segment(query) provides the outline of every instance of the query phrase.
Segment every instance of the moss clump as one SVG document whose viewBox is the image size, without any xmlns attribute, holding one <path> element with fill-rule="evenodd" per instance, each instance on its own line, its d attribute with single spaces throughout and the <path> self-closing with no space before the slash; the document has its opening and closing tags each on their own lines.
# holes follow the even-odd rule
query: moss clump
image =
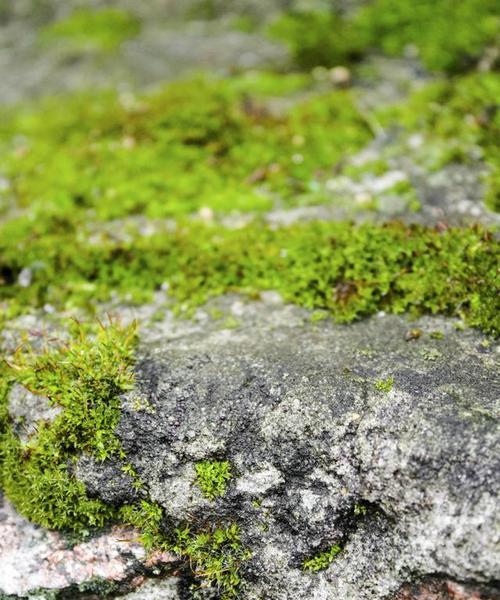
<svg viewBox="0 0 500 600">
<path fill-rule="evenodd" d="M 335 10 L 329 11 L 316 11 L 294 10 L 281 15 L 269 28 L 269 35 L 273 38 L 280 40 L 289 46 L 296 65 L 307 70 L 317 66 L 333 66 L 347 63 L 361 58 L 366 48 L 365 42 L 357 33 L 351 20 L 345 18 Z"/>
<path fill-rule="evenodd" d="M 336 544 L 327 550 L 313 557 L 308 559 L 303 562 L 303 568 L 305 571 L 316 572 L 326 569 L 335 559 L 339 555 L 342 550 L 340 545 Z"/>
<path fill-rule="evenodd" d="M 313 180 L 345 155 L 363 146 L 372 135 L 348 92 L 328 93 L 300 102 L 279 116 L 268 111 L 261 93 L 274 87 L 292 89 L 304 80 L 295 76 L 278 78 L 267 75 L 257 79 L 248 77 L 233 81 L 198 80 L 171 84 L 158 93 L 126 101 L 113 94 L 81 95 L 68 99 L 62 112 L 60 100 L 48 101 L 35 109 L 17 110 L 6 115 L 0 128 L 0 151 L 5 176 L 11 179 L 12 186 L 9 191 L 18 207 L 29 207 L 34 214 L 56 214 L 58 219 L 69 218 L 86 221 L 90 211 L 95 219 L 105 220 L 140 214 L 149 217 L 176 217 L 209 207 L 217 213 L 237 210 L 256 211 L 271 208 L 273 194 L 280 194 L 284 202 L 293 205 L 314 194 Z"/>
<path fill-rule="evenodd" d="M 11 278 L 12 283 L 2 287 L 0 294 L 19 307 L 49 303 L 57 307 L 80 305 L 92 307 L 97 301 L 108 299 L 111 290 L 141 301 L 147 299 L 147 291 L 157 289 L 166 281 L 179 310 L 188 311 L 213 296 L 232 291 L 254 294 L 267 289 L 277 290 L 285 300 L 315 310 L 326 309 L 337 321 L 346 322 L 383 310 L 390 312 L 437 313 L 458 316 L 487 332 L 498 332 L 500 326 L 496 285 L 499 248 L 491 233 L 479 227 L 438 231 L 423 227 L 393 223 L 382 226 L 370 224 L 356 226 L 346 223 L 307 223 L 275 230 L 256 223 L 238 231 L 189 223 L 187 227 L 147 237 L 139 236 L 123 242 L 105 240 L 101 243 L 88 243 L 80 232 L 79 240 L 66 224 L 55 234 L 38 236 L 32 231 L 29 239 L 5 226 L 0 248 L 0 270 Z M 42 263 L 43 269 L 29 287 L 23 288 L 17 282 L 18 274 L 25 265 Z"/>
<path fill-rule="evenodd" d="M 178 555 L 179 559 L 190 565 L 191 575 L 204 587 L 210 586 L 217 589 L 223 600 L 236 597 L 241 584 L 240 567 L 242 562 L 250 557 L 249 553 L 241 543 L 239 527 L 234 523 L 210 525 L 195 529 L 191 525 L 185 524 L 166 532 L 162 524 L 163 516 L 161 507 L 153 503 L 143 501 L 139 504 L 125 506 L 119 511 L 122 520 L 142 530 L 141 541 L 149 548 L 162 548 Z"/>
<path fill-rule="evenodd" d="M 71 474 L 71 466 L 82 452 L 92 453 L 99 461 L 113 455 L 122 455 L 121 446 L 114 433 L 120 414 L 120 394 L 130 388 L 133 382 L 132 357 L 135 336 L 133 327 L 124 329 L 116 325 L 99 328 L 95 337 L 86 336 L 80 327 L 75 338 L 68 344 L 36 354 L 29 350 L 19 350 L 8 368 L 4 370 L 2 411 L 5 411 L 0 444 L 0 463 L 1 483 L 6 495 L 23 515 L 32 521 L 45 527 L 83 532 L 89 527 L 102 525 L 114 515 L 114 510 L 100 501 L 88 497 L 84 485 Z M 23 444 L 14 434 L 9 426 L 6 411 L 7 395 L 6 386 L 14 381 L 24 386 L 33 393 L 47 397 L 50 403 L 63 409 L 53 422 L 40 422 L 36 435 Z"/>
<path fill-rule="evenodd" d="M 51 24 L 43 29 L 41 35 L 43 41 L 47 43 L 67 42 L 72 48 L 84 50 L 112 51 L 117 49 L 125 41 L 136 36 L 140 31 L 140 22 L 134 15 L 124 10 L 116 8 L 108 8 L 97 10 L 93 10 L 89 8 L 81 8 L 73 11 L 69 17 Z"/>
<path fill-rule="evenodd" d="M 420 0 L 417 5 L 409 0 L 376 0 L 360 11 L 356 18 L 356 27 L 367 46 L 379 48 L 390 55 L 401 55 L 407 46 L 412 45 L 417 49 L 424 64 L 431 70 L 454 72 L 466 70 L 477 63 L 485 47 L 494 42 L 498 32 L 498 6 L 495 0 Z"/>
<path fill-rule="evenodd" d="M 233 477 L 231 464 L 227 461 L 207 460 L 196 463 L 197 483 L 205 497 L 213 501 L 217 498 L 221 497 L 225 494 L 228 481 Z"/>
<path fill-rule="evenodd" d="M 270 34 L 281 39 L 290 46 L 296 62 L 301 67 L 310 68 L 318 65 L 331 66 L 348 63 L 361 57 L 371 49 L 377 49 L 393 56 L 401 56 L 407 47 L 411 46 L 416 49 L 423 63 L 431 70 L 453 73 L 466 70 L 477 63 L 486 47 L 494 43 L 499 31 L 498 8 L 496 0 L 419 0 L 418 5 L 409 0 L 374 0 L 350 16 L 341 15 L 336 9 L 320 12 L 291 12 L 281 16 L 271 27 Z"/>
<path fill-rule="evenodd" d="M 391 391 L 393 387 L 394 383 L 394 378 L 392 377 L 388 377 L 390 378 L 384 379 L 376 380 L 374 384 L 375 389 L 387 393 Z"/>
</svg>

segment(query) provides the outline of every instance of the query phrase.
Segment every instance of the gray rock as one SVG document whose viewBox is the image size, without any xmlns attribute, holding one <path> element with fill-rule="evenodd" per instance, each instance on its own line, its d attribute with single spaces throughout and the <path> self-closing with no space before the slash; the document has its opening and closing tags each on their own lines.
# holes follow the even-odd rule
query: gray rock
<svg viewBox="0 0 500 600">
<path fill-rule="evenodd" d="M 425 318 L 413 323 L 402 317 L 381 315 L 349 326 L 310 322 L 308 312 L 278 303 L 243 303 L 238 307 L 241 323 L 238 329 L 222 330 L 209 320 L 182 336 L 167 336 L 171 321 L 156 325 L 157 330 L 144 331 L 137 371 L 139 397 L 147 399 L 145 411 L 127 399 L 118 431 L 128 458 L 145 484 L 151 499 L 163 505 L 167 519 L 176 522 L 189 518 L 198 523 L 236 520 L 253 557 L 243 565 L 245 583 L 241 598 L 381 600 L 393 596 L 403 584 L 436 574 L 458 581 L 486 584 L 496 581 L 500 567 L 498 502 L 499 442 L 498 418 L 500 391 L 498 351 L 477 331 L 457 331 L 455 322 L 441 318 Z M 202 496 L 195 482 L 194 464 L 201 459 L 229 459 L 236 474 L 225 496 L 212 503 Z M 314 575 L 304 572 L 302 562 L 338 542 L 344 549 L 326 570 Z M 123 491 L 107 485 L 114 477 L 103 478 L 89 470 L 82 479 L 107 501 Z M 407 330 L 418 327 L 424 332 L 418 340 L 406 341 Z M 375 384 L 393 377 L 393 389 L 381 392 Z M 444 339 L 430 338 L 433 330 L 442 331 Z M 229 311 L 235 299 L 223 300 Z"/>
<path fill-rule="evenodd" d="M 70 545 L 61 534 L 44 530 L 30 523 L 16 513 L 8 502 L 4 502 L 0 495 L 0 554 L 1 558 L 0 581 L 0 598 L 18 597 L 33 600 L 52 598 L 85 598 L 84 592 L 89 592 L 88 599 L 97 597 L 90 594 L 91 590 L 97 591 L 104 581 L 105 589 L 130 590 L 144 583 L 145 578 L 137 577 L 137 573 L 152 574 L 155 570 L 159 572 L 177 559 L 166 553 L 149 556 L 138 541 L 138 531 L 128 527 L 116 527 L 93 538 Z M 62 596 L 56 595 L 62 591 Z"/>
<path fill-rule="evenodd" d="M 24 443 L 37 431 L 37 424 L 41 421 L 52 421 L 62 410 L 58 407 L 50 404 L 46 397 L 34 394 L 20 384 L 13 385 L 9 394 L 8 410 L 13 422 L 15 432 Z"/>
</svg>

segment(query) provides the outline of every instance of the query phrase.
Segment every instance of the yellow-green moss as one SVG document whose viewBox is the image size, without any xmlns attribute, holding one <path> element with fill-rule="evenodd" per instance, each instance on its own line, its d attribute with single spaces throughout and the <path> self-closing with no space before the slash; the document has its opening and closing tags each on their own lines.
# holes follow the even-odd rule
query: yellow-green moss
<svg viewBox="0 0 500 600">
<path fill-rule="evenodd" d="M 433 83 L 413 94 L 407 102 L 382 111 L 379 117 L 385 126 L 403 126 L 408 131 L 422 133 L 423 139 L 420 161 L 429 169 L 438 169 L 451 162 L 478 163 L 478 155 L 487 164 L 487 172 L 485 176 L 486 192 L 486 201 L 492 210 L 500 211 L 500 153 L 498 147 L 500 136 L 500 111 L 497 106 L 500 95 L 500 77 L 495 73 L 476 73 L 468 76 Z"/>
<path fill-rule="evenodd" d="M 335 559 L 342 550 L 340 545 L 336 544 L 331 547 L 327 550 L 316 555 L 308 559 L 303 562 L 303 568 L 305 571 L 316 572 L 326 569 Z"/>
<path fill-rule="evenodd" d="M 230 461 L 205 460 L 196 464 L 197 484 L 203 493 L 208 499 L 213 500 L 224 495 L 226 491 L 228 481 L 233 477 Z"/>
<path fill-rule="evenodd" d="M 66 18 L 55 22 L 45 27 L 41 33 L 41 40 L 46 43 L 57 43 L 64 42 L 77 50 L 88 50 L 111 51 L 116 49 L 125 41 L 136 36 L 140 31 L 140 22 L 135 16 L 127 11 L 117 8 L 106 8 L 100 9 L 80 8 L 75 10 Z"/>
<path fill-rule="evenodd" d="M 207 524 L 195 527 L 187 523 L 168 530 L 163 524 L 163 511 L 159 505 L 145 501 L 136 504 L 123 506 L 120 511 L 120 518 L 125 522 L 137 527 L 142 531 L 141 540 L 148 549 L 161 548 L 175 554 L 190 567 L 191 574 L 203 587 L 212 586 L 219 591 L 222 600 L 237 597 L 241 583 L 240 564 L 251 556 L 242 544 L 238 525 L 234 523 Z"/>
<path fill-rule="evenodd" d="M 108 327 L 99 327 L 95 336 L 87 336 L 80 327 L 71 342 L 38 354 L 28 349 L 21 348 L 3 371 L 2 427 L 0 443 L 0 463 L 1 483 L 6 495 L 23 515 L 34 522 L 48 528 L 69 529 L 79 532 L 85 531 L 88 527 L 101 526 L 114 516 L 114 509 L 96 499 L 88 498 L 84 485 L 71 474 L 71 466 L 82 452 L 90 453 L 99 460 L 122 455 L 121 446 L 114 433 L 120 414 L 119 394 L 130 388 L 133 382 L 133 374 L 131 370 L 135 334 L 133 328 L 123 328 L 113 324 Z M 16 381 L 34 394 L 46 397 L 51 404 L 60 407 L 63 411 L 51 422 L 40 422 L 36 433 L 25 444 L 18 439 L 9 425 L 7 410 L 7 386 Z"/>
<path fill-rule="evenodd" d="M 4 173 L 13 183 L 8 192 L 17 207 L 30 207 L 31 214 L 57 215 L 58 220 L 78 215 L 80 221 L 88 220 L 90 211 L 95 219 L 105 220 L 138 214 L 150 217 L 178 217 L 209 206 L 214 212 L 257 211 L 271 208 L 273 194 L 279 194 L 283 202 L 293 205 L 316 193 L 310 183 L 347 154 L 361 148 L 371 137 L 371 132 L 348 92 L 327 93 L 299 102 L 278 116 L 267 109 L 264 96 L 276 90 L 283 94 L 305 83 L 301 76 L 280 77 L 265 74 L 258 77 L 243 77 L 233 81 L 215 81 L 204 79 L 172 84 L 156 94 L 128 99 L 112 94 L 78 95 L 66 100 L 61 111 L 61 99 L 44 102 L 35 109 L 16 110 L 5 115 L 0 126 L 0 153 Z"/>
<path fill-rule="evenodd" d="M 444 71 L 453 73 L 470 69 L 479 61 L 486 47 L 495 43 L 499 33 L 498 6 L 496 0 L 421 0 L 417 3 L 410 0 L 374 0 L 363 4 L 359 10 L 347 16 L 340 13 L 337 8 L 317 12 L 307 11 L 293 11 L 280 16 L 270 29 L 271 36 L 279 38 L 289 45 L 296 62 L 301 67 L 310 68 L 318 65 L 333 66 L 358 60 L 371 50 L 380 50 L 391 56 L 402 56 L 408 47 L 412 46 L 429 70 Z"/>
</svg>

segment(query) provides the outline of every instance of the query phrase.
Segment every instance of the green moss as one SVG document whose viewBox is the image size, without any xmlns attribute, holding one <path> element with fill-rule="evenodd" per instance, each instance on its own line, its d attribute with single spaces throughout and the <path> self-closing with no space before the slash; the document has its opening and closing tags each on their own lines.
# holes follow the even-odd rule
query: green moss
<svg viewBox="0 0 500 600">
<path fill-rule="evenodd" d="M 179 310 L 186 311 L 205 302 L 210 297 L 231 291 L 255 294 L 270 289 L 278 291 L 285 300 L 312 309 L 326 309 L 338 322 L 346 322 L 383 310 L 391 312 L 438 313 L 460 316 L 470 324 L 491 332 L 499 331 L 498 300 L 495 291 L 499 246 L 491 234 L 479 227 L 467 229 L 449 229 L 442 233 L 422 227 L 398 224 L 353 226 L 345 223 L 309 223 L 275 230 L 257 224 L 235 231 L 213 226 L 195 225 L 147 237 L 140 236 L 124 242 L 108 241 L 98 244 L 76 239 L 71 228 L 66 225 L 58 234 L 37 236 L 32 230 L 30 239 L 17 238 L 6 224 L 0 243 L 0 267 L 14 282 L 10 285 L 4 285 L 0 292 L 4 298 L 13 298 L 20 306 L 52 304 L 57 307 L 80 305 L 95 306 L 95 302 L 109 298 L 110 290 L 135 297 L 139 301 L 147 299 L 146 292 L 160 287 L 167 280 L 170 285 L 169 291 Z M 31 286 L 22 289 L 16 282 L 18 274 L 25 265 L 43 262 L 44 268 L 40 277 L 35 277 Z"/>
<path fill-rule="evenodd" d="M 485 177 L 486 190 L 486 200 L 491 209 L 500 211 L 500 163 L 498 149 L 498 140 L 500 136 L 500 111 L 496 108 L 500 94 L 500 78 L 494 73 L 477 73 L 467 76 L 433 83 L 413 94 L 408 101 L 392 108 L 381 111 L 379 118 L 386 127 L 403 126 L 410 132 L 420 132 L 424 137 L 420 159 L 428 169 L 439 169 L 452 162 L 477 164 L 478 151 L 489 169 Z"/>
<path fill-rule="evenodd" d="M 41 35 L 42 40 L 47 43 L 67 42 L 75 49 L 107 51 L 115 50 L 126 40 L 136 36 L 140 30 L 140 23 L 136 17 L 127 11 L 116 8 L 109 8 L 97 10 L 86 8 L 81 8 L 73 11 L 69 17 L 51 24 L 43 29 Z"/>
<path fill-rule="evenodd" d="M 394 383 L 394 378 L 390 377 L 386 379 L 382 379 L 375 381 L 374 386 L 378 391 L 386 392 L 387 393 L 391 391 L 393 387 Z"/>
<path fill-rule="evenodd" d="M 142 532 L 141 541 L 149 548 L 162 548 L 175 554 L 190 567 L 191 574 L 198 581 L 198 585 L 205 587 L 209 586 L 217 589 L 222 600 L 237 597 L 241 584 L 240 567 L 242 562 L 249 558 L 250 554 L 241 543 L 239 527 L 234 523 L 212 525 L 210 524 L 194 529 L 191 525 L 185 524 L 167 532 L 162 524 L 163 518 L 161 506 L 144 501 L 138 504 L 123 506 L 119 514 L 123 521 L 139 528 Z"/>
<path fill-rule="evenodd" d="M 477 63 L 487 46 L 494 44 L 499 30 L 498 8 L 496 0 L 420 0 L 417 5 L 410 0 L 375 0 L 366 4 L 351 16 L 342 15 L 335 9 L 318 12 L 291 12 L 281 16 L 270 28 L 270 35 L 284 41 L 291 49 L 295 61 L 300 67 L 309 68 L 319 65 L 330 66 L 349 63 L 360 58 L 372 49 L 380 50 L 391 56 L 401 56 L 409 45 L 415 48 L 426 67 L 431 70 L 444 71 L 452 73 L 469 69 Z"/>
<path fill-rule="evenodd" d="M 233 477 L 231 464 L 227 461 L 207 460 L 196 463 L 197 483 L 202 492 L 208 499 L 213 500 L 224 495 L 226 491 L 228 481 Z"/>
<path fill-rule="evenodd" d="M 431 70 L 451 72 L 466 70 L 477 63 L 487 45 L 493 44 L 498 33 L 498 6 L 495 0 L 419 0 L 418 5 L 408 0 L 375 0 L 360 12 L 356 19 L 356 25 L 358 33 L 369 47 L 379 48 L 390 55 L 401 56 L 407 46 L 412 45 L 417 49 L 424 64 Z"/>
<path fill-rule="evenodd" d="M 339 555 L 342 550 L 340 545 L 336 544 L 327 550 L 313 557 L 308 559 L 303 562 L 303 568 L 305 571 L 316 572 L 326 569 L 335 559 Z"/>
<path fill-rule="evenodd" d="M 351 21 L 344 18 L 335 11 L 325 11 L 320 12 L 306 11 L 293 11 L 283 14 L 270 26 L 269 33 L 271 37 L 282 41 L 289 46 L 295 62 L 301 68 L 309 69 L 318 66 L 333 66 L 350 62 L 361 57 L 365 49 L 364 40 L 358 37 Z"/>
<path fill-rule="evenodd" d="M 57 214 L 58 220 L 77 213 L 84 222 L 91 211 L 95 218 L 105 220 L 140 214 L 150 217 L 175 217 L 191 213 L 208 206 L 216 212 L 257 211 L 271 208 L 274 194 L 279 194 L 288 205 L 299 203 L 301 197 L 311 193 L 311 181 L 346 154 L 357 150 L 371 138 L 371 134 L 348 92 L 327 93 L 298 103 L 278 117 L 267 110 L 264 95 L 276 89 L 283 93 L 303 84 L 303 77 L 281 77 L 265 74 L 261 77 L 243 77 L 235 81 L 198 80 L 172 84 L 160 92 L 125 102 L 114 94 L 79 95 L 67 100 L 62 112 L 60 99 L 47 101 L 35 109 L 18 110 L 5 116 L 0 127 L 0 149 L 5 175 L 11 179 L 14 198 L 19 207 L 29 207 L 34 214 Z"/>
<path fill-rule="evenodd" d="M 2 486 L 7 496 L 21 513 L 34 522 L 48 528 L 69 529 L 83 533 L 88 527 L 101 526 L 114 515 L 114 510 L 100 501 L 88 497 L 84 485 L 71 474 L 71 466 L 82 452 L 92 453 L 99 461 L 113 455 L 122 455 L 121 446 L 113 433 L 119 418 L 120 394 L 131 387 L 133 380 L 131 368 L 134 342 L 134 330 L 112 325 L 106 328 L 100 327 L 95 336 L 87 337 L 79 327 L 76 336 L 69 344 L 37 354 L 28 349 L 19 349 L 3 378 L 3 390 L 7 383 L 17 382 L 33 393 L 48 398 L 50 403 L 61 408 L 62 412 L 51 423 L 39 422 L 36 434 L 24 444 L 15 436 L 5 417 L 0 446 L 0 466 Z M 6 412 L 6 393 L 1 404 Z"/>
</svg>

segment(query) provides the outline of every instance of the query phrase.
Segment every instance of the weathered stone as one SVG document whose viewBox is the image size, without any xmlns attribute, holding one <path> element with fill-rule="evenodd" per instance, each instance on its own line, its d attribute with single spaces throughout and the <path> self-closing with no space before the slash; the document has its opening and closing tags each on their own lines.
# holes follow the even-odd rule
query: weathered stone
<svg viewBox="0 0 500 600">
<path fill-rule="evenodd" d="M 92 584 L 96 589 L 99 581 L 106 583 L 109 590 L 111 583 L 117 591 L 130 589 L 144 582 L 144 578 L 137 578 L 138 573 L 152 574 L 155 570 L 159 573 L 170 563 L 175 562 L 176 558 L 164 553 L 148 561 L 145 550 L 137 541 L 139 533 L 134 529 L 127 527 L 117 527 L 94 538 L 72 545 L 61 534 L 46 531 L 29 523 L 15 512 L 9 503 L 0 499 L 0 597 L 11 595 L 22 598 L 40 598 L 48 592 L 73 591 L 74 597 L 81 596 L 85 591 L 90 592 Z"/>
<path fill-rule="evenodd" d="M 483 587 L 472 586 L 449 581 L 442 582 L 430 581 L 417 585 L 406 585 L 397 596 L 396 600 L 498 600 L 500 597 L 500 592 L 491 588 L 487 589 Z"/>
<path fill-rule="evenodd" d="M 497 352 L 477 331 L 456 331 L 454 322 L 441 318 L 425 318 L 413 323 L 402 317 L 382 315 L 348 326 L 310 322 L 308 312 L 278 303 L 238 303 L 240 328 L 225 330 L 209 319 L 169 338 L 170 320 L 143 331 L 141 355 L 137 368 L 139 395 L 147 400 L 148 411 L 126 399 L 118 432 L 128 458 L 144 482 L 151 499 L 163 505 L 168 522 L 180 522 L 188 516 L 198 523 L 232 520 L 240 524 L 244 542 L 252 550 L 252 558 L 244 564 L 243 598 L 381 600 L 395 595 L 402 585 L 440 572 L 451 580 L 487 584 L 496 581 L 500 567 L 498 503 L 498 399 L 500 395 Z M 229 459 L 236 475 L 224 497 L 210 503 L 197 487 L 194 465 L 201 459 Z M 302 562 L 338 542 L 344 549 L 327 570 L 317 574 L 305 573 Z M 82 479 L 108 501 L 117 491 L 89 470 Z M 379 391 L 375 383 L 395 379 L 392 391 Z M 407 341 L 407 331 L 418 327 L 423 333 L 418 339 Z M 236 302 L 230 297 L 219 304 L 229 310 Z M 433 330 L 442 331 L 444 339 L 430 338 Z"/>
</svg>

